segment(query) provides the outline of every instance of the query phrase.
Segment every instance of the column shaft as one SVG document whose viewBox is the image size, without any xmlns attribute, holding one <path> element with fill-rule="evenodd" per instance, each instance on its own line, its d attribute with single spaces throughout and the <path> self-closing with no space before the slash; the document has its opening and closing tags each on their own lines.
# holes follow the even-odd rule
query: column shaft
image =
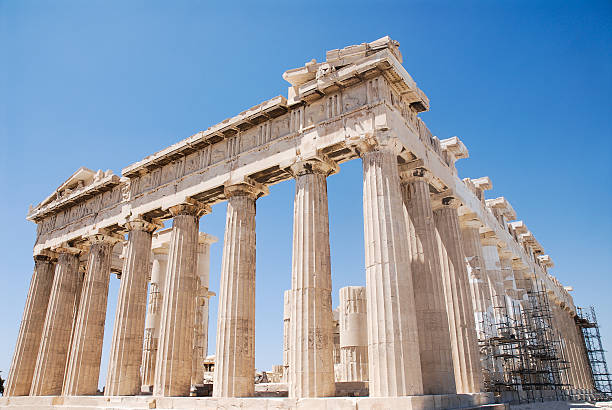
<svg viewBox="0 0 612 410">
<path fill-rule="evenodd" d="M 582 368 L 582 365 L 576 343 L 575 333 L 572 328 L 574 327 L 574 320 L 572 316 L 566 313 L 565 318 L 565 326 L 566 332 L 568 336 L 569 341 L 569 345 L 572 358 L 572 362 L 571 365 L 574 370 L 575 380 L 576 383 L 575 388 L 578 389 L 584 389 L 584 376 Z"/>
<path fill-rule="evenodd" d="M 333 319 L 331 303 L 331 272 L 329 238 L 329 226 L 326 177 L 333 170 L 325 163 L 314 160 L 297 163 L 292 167 L 295 177 L 292 273 L 290 334 L 291 344 L 289 370 L 289 397 L 318 397 L 331 396 L 335 393 L 333 349 Z"/>
<path fill-rule="evenodd" d="M 209 291 L 210 251 L 210 244 L 216 242 L 216 238 L 204 233 L 200 233 L 197 254 L 198 261 L 197 264 L 196 289 L 197 287 L 196 298 L 194 336 L 194 346 L 192 368 L 192 385 L 197 386 L 203 385 L 204 381 L 204 361 L 207 355 L 208 343 L 209 305 L 209 298 L 215 294 Z"/>
<path fill-rule="evenodd" d="M 199 228 L 199 217 L 204 209 L 197 204 L 188 203 L 171 207 L 170 211 L 174 218 L 169 250 L 169 257 L 166 274 L 158 351 L 156 362 L 154 390 L 154 396 L 187 396 L 190 390 L 192 365 L 195 298 L 196 294 L 195 288 L 196 280 L 198 232 Z"/>
<path fill-rule="evenodd" d="M 569 365 L 571 360 L 567 347 L 565 333 L 563 327 L 563 321 L 562 316 L 564 313 L 557 304 L 553 304 L 554 328 L 557 334 L 559 341 L 559 347 L 561 358 L 566 364 L 561 364 L 562 371 L 561 372 L 563 376 L 562 381 L 566 386 L 563 387 L 570 390 L 574 383 Z"/>
<path fill-rule="evenodd" d="M 245 397 L 254 395 L 255 355 L 255 280 L 256 248 L 255 221 L 256 208 L 255 203 L 257 195 L 249 191 L 247 186 L 238 185 L 225 188 L 228 199 L 219 300 L 215 367 L 213 393 L 213 397 Z"/>
<path fill-rule="evenodd" d="M 158 226 L 143 220 L 134 220 L 126 224 L 129 233 L 122 274 L 115 317 L 113 336 L 111 345 L 105 393 L 106 396 L 135 395 L 139 393 L 141 385 L 140 380 L 140 371 L 145 323 L 147 296 L 147 285 L 150 268 L 150 261 L 152 233 Z"/>
<path fill-rule="evenodd" d="M 368 371 L 368 351 L 367 328 L 367 308 L 366 291 L 365 287 L 352 286 L 348 286 L 340 289 L 339 321 L 340 333 L 340 381 L 348 382 L 351 381 L 367 381 L 369 376 Z"/>
<path fill-rule="evenodd" d="M 451 338 L 457 393 L 473 393 L 483 391 L 482 378 L 472 303 L 469 287 L 469 282 L 458 219 L 457 211 L 452 202 L 445 203 L 449 198 L 445 198 L 441 207 L 433 212 L 436 226 L 440 257 Z"/>
<path fill-rule="evenodd" d="M 154 385 L 156 362 L 159 342 L 161 314 L 165 284 L 165 276 L 167 271 L 168 251 L 165 247 L 153 250 L 153 262 L 151 270 L 151 278 L 147 311 L 145 322 L 145 328 L 142 359 L 142 385 L 141 390 L 151 393 Z"/>
<path fill-rule="evenodd" d="M 468 261 L 471 272 L 469 273 L 470 287 L 470 292 L 472 299 L 474 308 L 477 332 L 479 338 L 483 339 L 492 335 L 492 331 L 491 327 L 493 320 L 493 310 L 491 298 L 489 284 L 486 277 L 486 270 L 479 231 L 479 227 L 480 223 L 470 223 L 465 224 L 461 229 L 461 233 L 465 255 Z"/>
<path fill-rule="evenodd" d="M 505 303 L 505 291 L 503 283 L 503 278 L 501 268 L 501 262 L 499 256 L 497 244 L 497 239 L 493 238 L 487 238 L 482 240 L 483 245 L 482 250 L 486 272 L 486 277 L 489 283 L 490 297 L 493 309 L 493 315 L 495 326 L 493 326 L 495 336 L 497 336 L 496 328 L 503 322 L 506 314 Z"/>
<path fill-rule="evenodd" d="M 424 394 L 455 394 L 456 389 L 448 320 L 441 271 L 430 198 L 429 184 L 425 179 L 411 175 L 408 180 L 402 183 L 402 192 L 405 208 L 411 259 L 412 282 L 414 286 L 414 293 L 419 340 L 419 346 Z M 418 174 L 422 170 L 412 170 Z"/>
<path fill-rule="evenodd" d="M 575 321 L 572 317 L 570 324 L 570 328 L 574 338 L 575 342 L 577 355 L 580 366 L 582 389 L 591 390 L 593 385 L 592 380 L 592 375 L 584 341 L 583 337 L 582 332 L 578 327 Z"/>
<path fill-rule="evenodd" d="M 37 396 L 60 395 L 62 391 L 74 317 L 74 306 L 79 282 L 79 261 L 78 254 L 71 253 L 64 249 L 59 249 L 58 261 L 56 267 L 47 310 L 31 388 L 30 395 Z"/>
<path fill-rule="evenodd" d="M 4 396 L 20 396 L 29 395 L 32 383 L 37 356 L 41 341 L 44 323 L 54 277 L 55 265 L 49 256 L 38 255 L 34 257 L 35 267 L 31 280 L 13 358 L 9 372 Z"/>
<path fill-rule="evenodd" d="M 287 290 L 284 292 L 283 305 L 283 374 L 282 381 L 286 383 L 288 382 L 288 378 L 290 355 L 291 348 L 290 335 L 291 330 L 290 326 L 291 308 L 291 290 Z"/>
<path fill-rule="evenodd" d="M 411 275 L 406 225 L 404 216 L 397 161 L 397 148 L 389 146 L 362 153 L 363 167 L 363 193 L 365 254 L 368 330 L 369 383 L 370 397 L 418 395 L 423 393 L 423 386 L 419 352 L 419 342 L 415 311 L 414 293 Z"/>
<path fill-rule="evenodd" d="M 97 393 L 106 314 L 112 250 L 118 239 L 103 235 L 97 235 L 92 238 L 79 306 L 74 332 L 63 391 L 63 395 L 93 395 Z"/>
</svg>

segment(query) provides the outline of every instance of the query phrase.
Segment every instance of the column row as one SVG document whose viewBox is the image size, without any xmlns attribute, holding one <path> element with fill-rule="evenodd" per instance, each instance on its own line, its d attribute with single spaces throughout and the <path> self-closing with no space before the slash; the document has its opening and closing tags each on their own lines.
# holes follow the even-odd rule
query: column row
<svg viewBox="0 0 612 410">
<path fill-rule="evenodd" d="M 381 137 L 375 144 L 363 143 L 357 147 L 363 162 L 363 200 L 366 280 L 364 311 L 354 311 L 367 318 L 367 356 L 363 350 L 363 336 L 359 345 L 344 340 L 343 347 L 360 346 L 359 356 L 369 361 L 358 368 L 359 373 L 367 369 L 371 397 L 482 392 L 482 366 L 477 333 L 492 335 L 487 323 L 495 320 L 494 306 L 505 304 L 512 271 L 511 259 L 500 260 L 495 240 L 482 242 L 479 224 L 459 224 L 458 203 L 450 192 L 432 197 L 428 171 L 414 164 L 398 165 L 399 144 L 396 139 Z M 125 224 L 128 236 L 110 353 L 106 396 L 135 395 L 144 389 L 160 396 L 184 396 L 201 376 L 198 364 L 205 354 L 207 334 L 201 324 L 207 314 L 208 282 L 198 277 L 199 219 L 210 207 L 191 200 L 168 209 L 174 221 L 168 251 L 154 253 L 150 279 L 152 233 L 160 226 L 139 217 Z M 84 278 L 79 268 L 79 248 L 58 248 L 55 256 L 38 256 L 7 387 L 8 395 L 85 395 L 97 393 L 112 248 L 122 237 L 106 233 L 91 237 Z M 334 377 L 327 177 L 338 170 L 337 165 L 321 154 L 297 162 L 289 168 L 295 180 L 293 235 L 292 288 L 286 295 L 284 363 L 291 397 L 332 396 L 335 392 Z M 226 185 L 227 210 L 219 300 L 213 397 L 245 397 L 254 395 L 255 333 L 256 200 L 267 193 L 267 189 L 250 179 Z M 150 298 L 147 316 L 147 287 L 150 280 Z"/>
</svg>

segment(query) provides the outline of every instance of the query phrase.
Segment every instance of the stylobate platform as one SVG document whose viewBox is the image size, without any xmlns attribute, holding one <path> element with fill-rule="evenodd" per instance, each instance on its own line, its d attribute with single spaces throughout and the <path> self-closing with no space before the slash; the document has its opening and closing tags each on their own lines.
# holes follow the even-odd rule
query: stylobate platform
<svg viewBox="0 0 612 410">
<path fill-rule="evenodd" d="M 75 410 L 80 409 L 308 409 L 373 410 L 392 409 L 415 410 L 442 409 L 464 409 L 475 408 L 492 403 L 494 399 L 492 393 L 478 393 L 476 394 L 442 395 L 412 396 L 390 398 L 356 397 L 306 398 L 299 399 L 285 398 L 221 398 L 171 397 L 136 396 L 115 397 L 95 396 L 45 396 L 35 397 L 29 396 L 0 398 L 0 408 L 15 408 L 21 410 L 30 409 L 34 410 L 69 409 Z M 485 408 L 504 409 L 506 405 L 490 405 Z"/>
</svg>

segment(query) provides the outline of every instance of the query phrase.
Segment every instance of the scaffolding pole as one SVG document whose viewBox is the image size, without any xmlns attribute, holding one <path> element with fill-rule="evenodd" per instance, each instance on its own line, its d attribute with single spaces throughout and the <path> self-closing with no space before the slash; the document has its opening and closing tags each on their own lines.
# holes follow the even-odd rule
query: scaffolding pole
<svg viewBox="0 0 612 410">
<path fill-rule="evenodd" d="M 597 318 L 594 307 L 592 305 L 589 310 L 578 307 L 577 310 L 578 315 L 575 318 L 576 324 L 581 330 L 585 346 L 589 361 L 589 365 L 594 385 L 596 399 L 604 401 L 612 400 L 612 378 L 608 370 L 605 354 L 602 343 Z"/>
<path fill-rule="evenodd" d="M 480 334 L 479 343 L 483 364 L 483 373 L 486 390 L 493 392 L 498 396 L 510 394 L 514 403 L 554 400 L 564 400 L 568 398 L 569 385 L 565 380 L 564 374 L 567 370 L 569 363 L 561 358 L 561 342 L 553 327 L 552 312 L 547 293 L 541 281 L 533 280 L 531 289 L 525 289 L 529 299 L 522 305 L 499 294 L 493 300 L 502 301 L 501 305 L 493 307 L 495 311 L 495 322 L 491 324 L 492 334 Z M 482 328 L 486 328 L 489 323 L 482 323 Z"/>
</svg>

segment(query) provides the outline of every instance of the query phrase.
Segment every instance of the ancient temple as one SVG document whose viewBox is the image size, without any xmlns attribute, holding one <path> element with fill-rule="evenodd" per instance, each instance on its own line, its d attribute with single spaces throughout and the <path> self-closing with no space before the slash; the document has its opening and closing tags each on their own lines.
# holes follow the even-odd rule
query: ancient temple
<svg viewBox="0 0 612 410">
<path fill-rule="evenodd" d="M 193 400 L 193 406 L 212 408 L 240 400 L 241 406 L 259 408 L 255 379 L 255 308 L 256 200 L 269 193 L 268 186 L 295 179 L 292 279 L 284 298 L 283 366 L 278 366 L 278 380 L 286 386 L 287 398 L 274 398 L 282 408 L 318 408 L 320 399 L 344 408 L 382 404 L 399 408 L 463 408 L 536 395 L 542 399 L 588 398 L 594 389 L 583 339 L 575 323 L 576 309 L 569 291 L 551 275 L 552 260 L 505 198 L 484 198 L 493 185 L 488 177 L 460 179 L 454 163 L 468 157 L 468 150 L 458 137 L 437 139 L 418 115 L 429 108 L 429 100 L 403 66 L 399 43 L 387 37 L 372 42 L 329 51 L 324 62 L 313 61 L 284 73 L 283 78 L 290 84 L 287 96 L 274 97 L 124 168 L 121 175 L 81 168 L 26 216 L 38 226 L 33 255 L 35 265 L 2 407 L 9 405 L 37 408 L 76 407 L 97 394 L 110 274 L 121 275 L 106 387 L 96 406 L 127 405 L 171 408 Z M 334 320 L 330 258 L 327 177 L 339 171 L 339 163 L 362 160 L 366 287 L 351 286 L 340 290 L 340 303 Z M 216 239 L 200 231 L 200 221 L 221 201 L 228 201 L 220 289 L 209 290 L 209 247 Z M 208 335 L 208 304 L 211 297 L 219 298 L 217 335 Z M 532 351 L 545 337 L 551 362 L 564 364 L 552 369 Z M 369 397 L 336 397 L 347 384 L 364 386 Z M 187 397 L 206 384 L 204 373 L 213 371 L 211 397 Z M 216 337 L 214 371 L 207 356 L 208 337 Z"/>
</svg>

